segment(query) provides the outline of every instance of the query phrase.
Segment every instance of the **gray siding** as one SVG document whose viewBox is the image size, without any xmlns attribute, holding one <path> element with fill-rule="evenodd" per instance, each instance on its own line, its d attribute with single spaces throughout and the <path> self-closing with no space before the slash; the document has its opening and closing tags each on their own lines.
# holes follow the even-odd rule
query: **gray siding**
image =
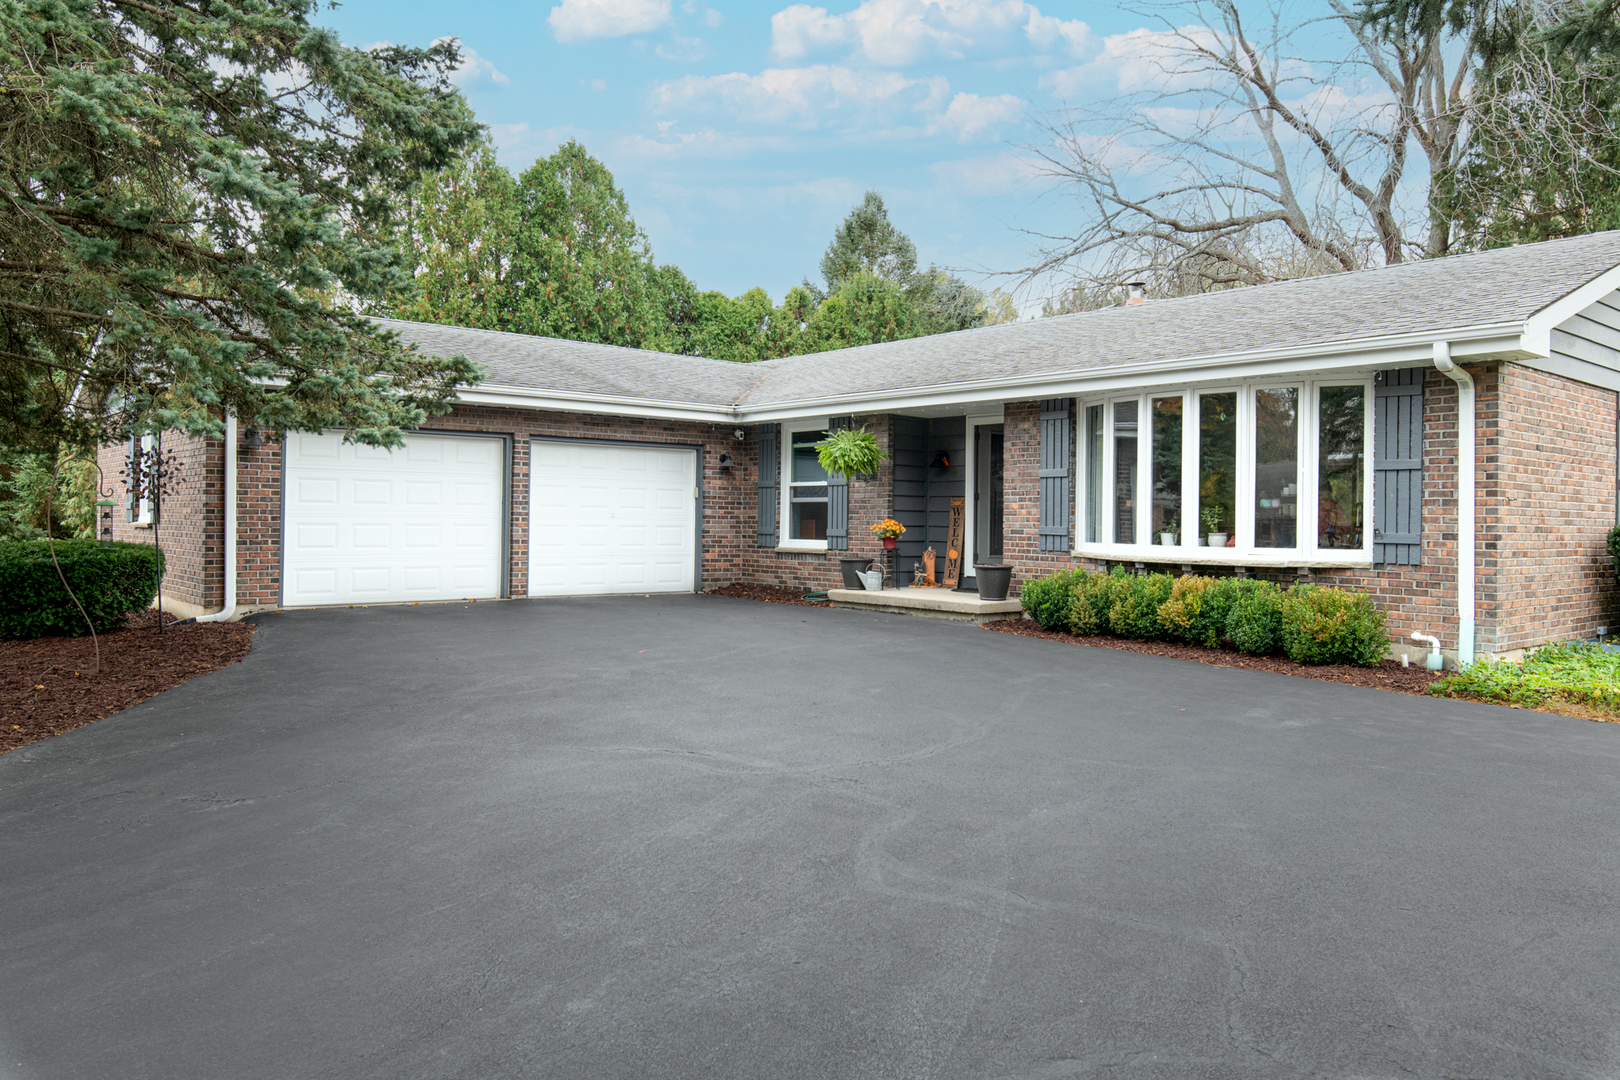
<svg viewBox="0 0 1620 1080">
<path fill-rule="evenodd" d="M 907 530 L 897 541 L 895 562 L 897 583 L 904 584 L 926 547 L 928 467 L 934 453 L 928 448 L 928 421 L 920 418 L 896 415 L 893 419 L 891 454 L 893 481 L 893 515 Z"/>
<path fill-rule="evenodd" d="M 908 528 L 896 544 L 896 581 L 903 586 L 926 548 L 933 546 L 937 556 L 936 573 L 944 575 L 951 498 L 965 497 L 965 418 L 930 419 L 895 415 L 892 444 L 894 517 Z M 932 468 L 931 463 L 942 450 L 952 463 L 948 469 Z M 971 567 L 963 566 L 964 575 L 971 572 Z M 855 523 L 862 529 L 870 522 Z"/>
<path fill-rule="evenodd" d="M 1552 347 L 1556 353 L 1620 371 L 1620 290 L 1589 306 L 1554 329 L 1551 336 Z"/>
<path fill-rule="evenodd" d="M 946 559 L 951 499 L 965 497 L 966 423 L 963 417 L 929 420 L 927 457 L 924 464 L 931 462 L 939 451 L 944 450 L 952 465 L 947 469 L 928 468 L 926 546 L 934 546 L 937 558 L 937 572 L 942 578 Z M 964 563 L 962 573 L 964 579 L 971 581 L 972 567 Z M 966 527 L 972 529 L 972 520 L 969 514 Z"/>
</svg>

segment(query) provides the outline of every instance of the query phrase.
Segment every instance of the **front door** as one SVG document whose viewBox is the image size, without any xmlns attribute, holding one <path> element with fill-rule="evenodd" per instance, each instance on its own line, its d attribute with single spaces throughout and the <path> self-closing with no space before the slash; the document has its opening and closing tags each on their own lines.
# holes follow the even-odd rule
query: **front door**
<svg viewBox="0 0 1620 1080">
<path fill-rule="evenodd" d="M 974 545 L 973 556 L 976 563 L 993 564 L 1003 562 L 1003 476 L 1004 424 L 975 425 Z"/>
</svg>

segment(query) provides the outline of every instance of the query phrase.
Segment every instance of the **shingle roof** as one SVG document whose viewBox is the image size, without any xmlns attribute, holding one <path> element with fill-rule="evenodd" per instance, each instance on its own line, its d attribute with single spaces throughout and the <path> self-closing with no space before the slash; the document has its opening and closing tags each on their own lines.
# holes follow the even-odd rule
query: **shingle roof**
<svg viewBox="0 0 1620 1080">
<path fill-rule="evenodd" d="M 757 365 L 515 333 L 379 318 L 377 323 L 430 354 L 442 356 L 463 355 L 486 369 L 486 384 L 666 402 L 724 407 L 734 405 L 764 373 Z"/>
<path fill-rule="evenodd" d="M 463 353 L 488 369 L 488 384 L 695 404 L 752 408 L 892 391 L 1088 372 L 1125 365 L 1356 342 L 1387 337 L 1520 322 L 1620 264 L 1620 230 L 1578 237 L 1305 279 L 748 364 L 497 332 L 386 320 L 382 323 L 433 353 Z"/>
</svg>

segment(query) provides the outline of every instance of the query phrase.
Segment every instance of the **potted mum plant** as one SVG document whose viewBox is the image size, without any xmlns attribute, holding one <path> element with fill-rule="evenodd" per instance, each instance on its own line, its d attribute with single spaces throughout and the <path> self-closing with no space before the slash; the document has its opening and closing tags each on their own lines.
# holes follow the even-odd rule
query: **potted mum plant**
<svg viewBox="0 0 1620 1080">
<path fill-rule="evenodd" d="M 827 473 L 841 475 L 850 481 L 873 476 L 879 470 L 886 455 L 874 434 L 863 427 L 841 429 L 828 433 L 826 437 L 815 444 L 820 464 Z M 870 570 L 874 559 L 867 557 L 841 557 L 840 568 L 844 588 L 861 589 L 864 583 L 859 574 Z"/>
<path fill-rule="evenodd" d="M 893 550 L 896 546 L 897 537 L 906 531 L 905 526 L 891 518 L 886 518 L 870 526 L 870 531 L 882 540 L 884 549 Z"/>
</svg>

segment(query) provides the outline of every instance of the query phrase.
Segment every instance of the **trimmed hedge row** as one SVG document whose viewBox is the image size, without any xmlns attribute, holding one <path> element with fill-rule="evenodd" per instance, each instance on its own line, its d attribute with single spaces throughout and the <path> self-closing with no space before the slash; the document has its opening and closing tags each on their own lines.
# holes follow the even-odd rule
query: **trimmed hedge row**
<svg viewBox="0 0 1620 1080">
<path fill-rule="evenodd" d="M 46 540 L 23 540 L 0 543 L 0 639 L 34 638 L 53 635 L 80 636 L 89 633 L 85 620 L 61 582 L 64 575 L 98 632 L 117 627 L 129 613 L 149 607 L 156 595 L 162 557 L 154 546 L 123 542 L 105 544 L 92 540 L 59 540 L 55 542 L 56 559 L 62 569 L 59 577 Z"/>
<path fill-rule="evenodd" d="M 1265 580 L 1162 574 L 1136 575 L 1118 566 L 1110 573 L 1071 569 L 1025 583 L 1021 596 L 1025 612 L 1045 629 L 1067 631 L 1084 636 L 1109 634 L 1133 639 L 1178 641 L 1211 647 L 1230 646 L 1254 655 L 1284 654 L 1297 663 L 1377 665 L 1386 653 L 1385 616 L 1365 594 L 1305 584 L 1285 589 Z"/>
</svg>

